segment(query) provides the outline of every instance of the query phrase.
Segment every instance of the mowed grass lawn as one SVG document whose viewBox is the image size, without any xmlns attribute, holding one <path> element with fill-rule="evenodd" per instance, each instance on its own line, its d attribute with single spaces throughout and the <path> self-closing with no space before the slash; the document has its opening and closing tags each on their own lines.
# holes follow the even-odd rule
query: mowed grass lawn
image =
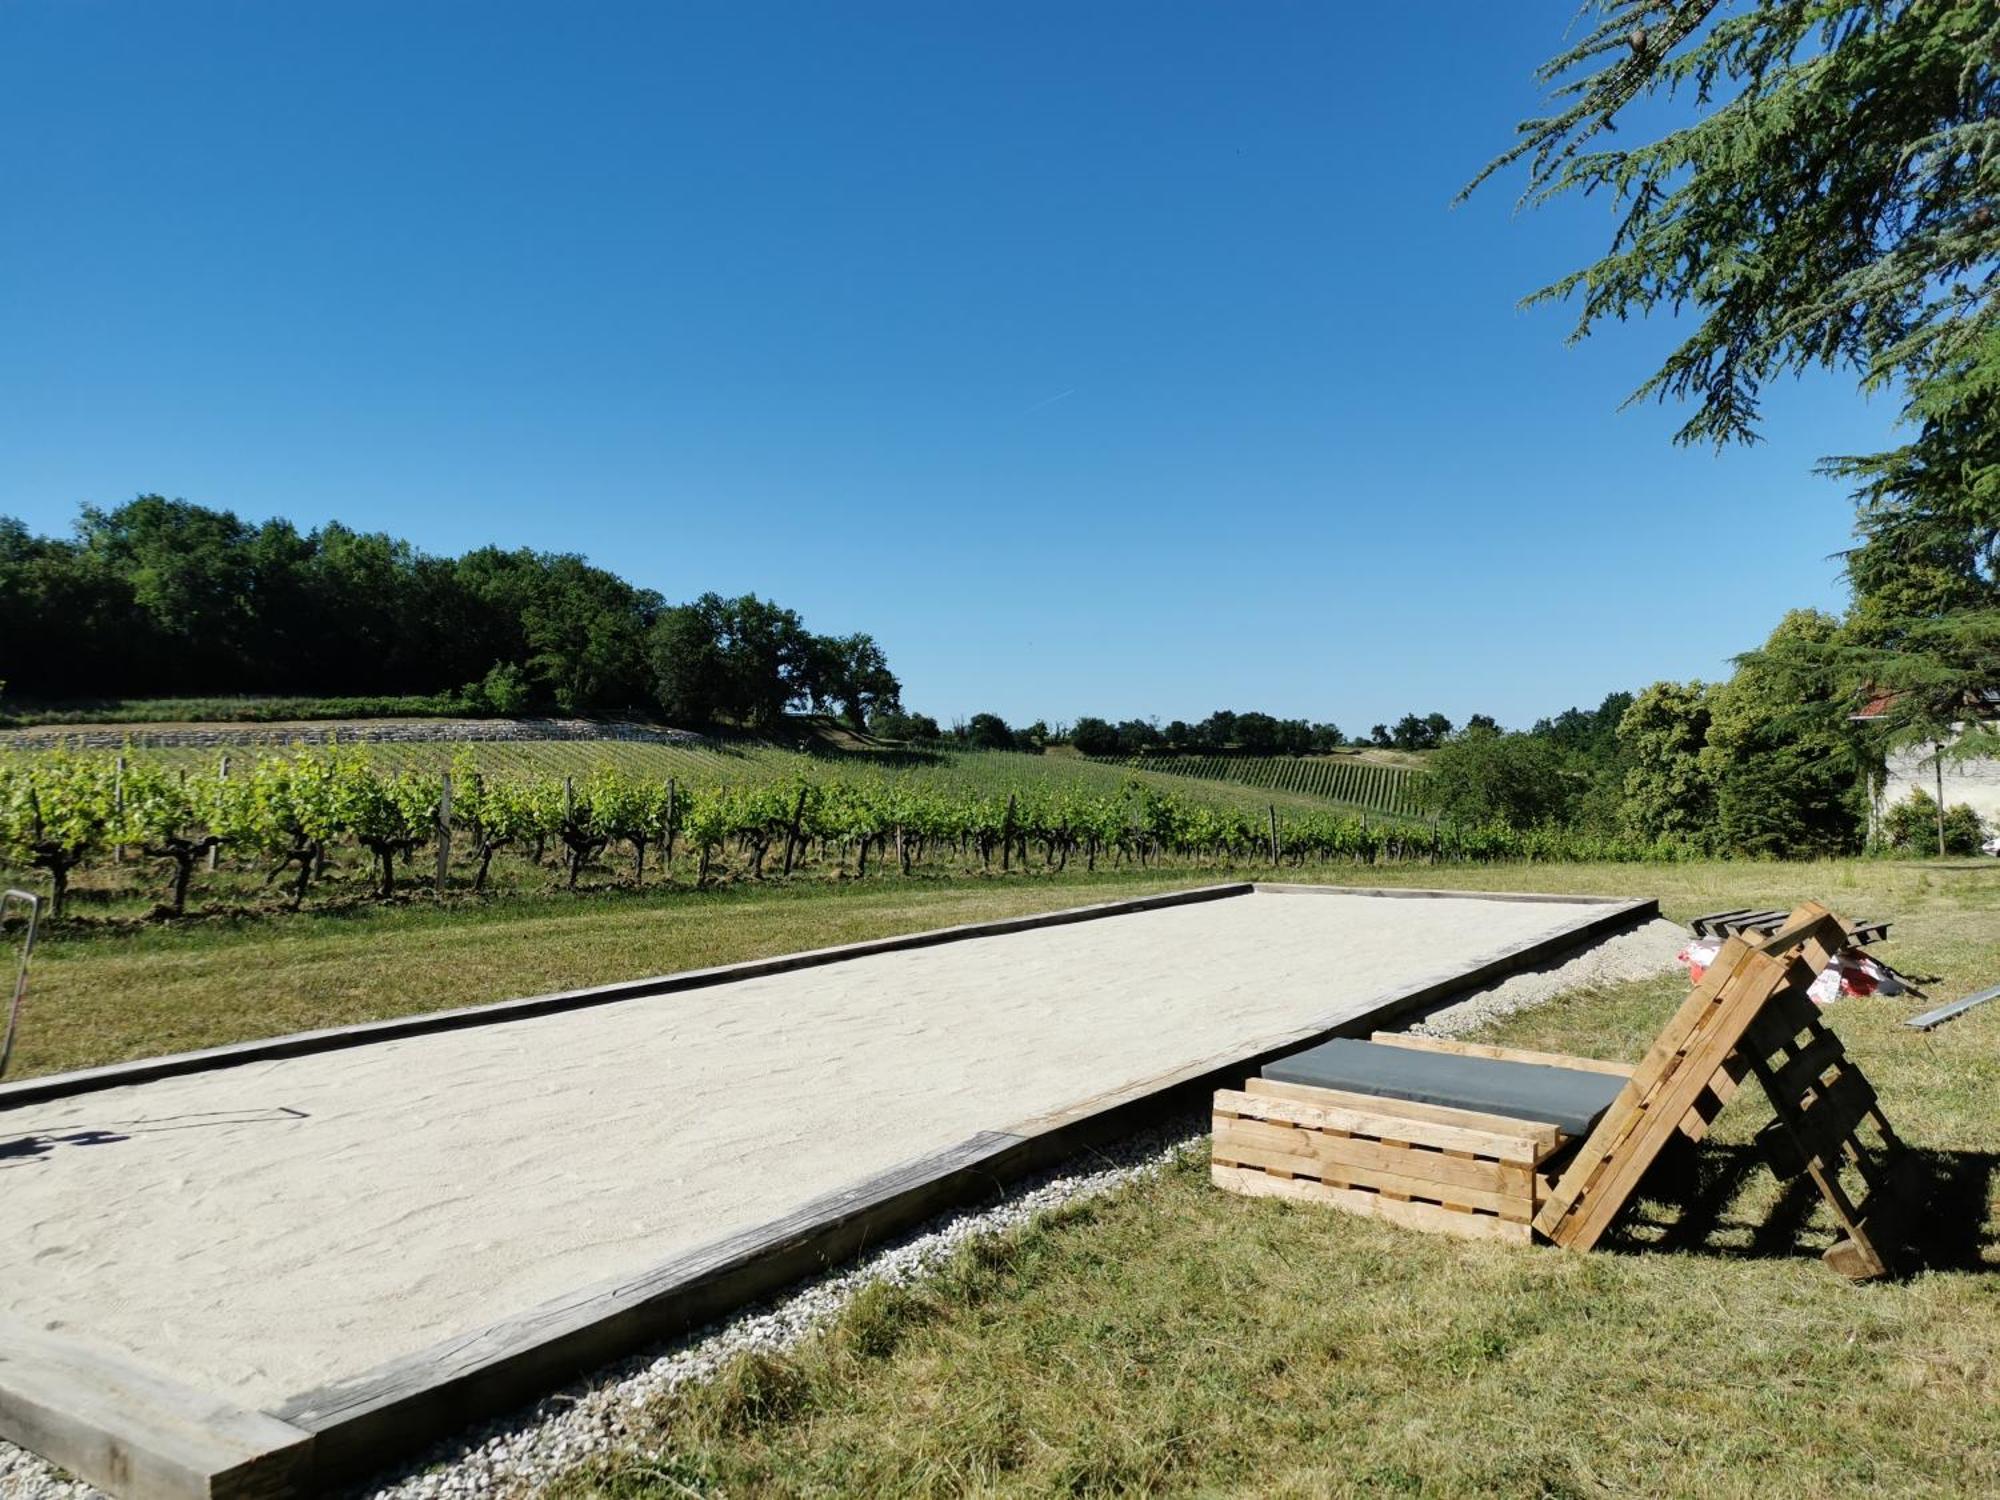
<svg viewBox="0 0 2000 1500">
<path fill-rule="evenodd" d="M 629 1455 L 570 1475 L 563 1496 L 1021 1493 L 1687 1495 L 2000 1493 L 2000 1002 L 1922 1035 L 1901 1026 L 1918 1001 L 1843 1001 L 1829 1016 L 1930 1171 L 1937 1195 L 1918 1225 L 1925 1265 L 1897 1282 L 1852 1286 L 1816 1259 L 1833 1235 L 1810 1190 L 1774 1184 L 1747 1144 L 1767 1114 L 1754 1085 L 1726 1113 L 1689 1174 L 1657 1183 L 1606 1251 L 1586 1256 L 1435 1238 L 1328 1211 L 1216 1193 L 1197 1153 L 1158 1177 L 966 1249 L 948 1272 L 909 1292 L 873 1292 L 793 1354 L 749 1358 L 662 1404 Z M 63 939 L 41 955 L 21 1058 L 25 1072 L 624 977 L 1192 883 L 1206 876 L 1175 870 L 1157 876 L 831 884 L 370 912 Z M 2000 865 L 1838 864 L 1326 870 L 1335 882 L 1661 895 L 1669 916 L 1818 897 L 1843 913 L 1895 921 L 1884 955 L 1945 999 L 2000 981 Z M 1674 976 L 1569 997 L 1494 1028 L 1492 1040 L 1635 1059 L 1686 989 Z"/>
</svg>

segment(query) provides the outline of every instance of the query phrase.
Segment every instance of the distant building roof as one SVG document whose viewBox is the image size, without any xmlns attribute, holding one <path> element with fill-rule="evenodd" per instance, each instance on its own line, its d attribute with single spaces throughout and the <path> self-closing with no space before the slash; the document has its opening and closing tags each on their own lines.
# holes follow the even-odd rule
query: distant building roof
<svg viewBox="0 0 2000 1500">
<path fill-rule="evenodd" d="M 1975 690 L 1967 694 L 1963 704 L 1968 719 L 1989 720 L 2000 716 L 2000 687 Z M 1894 691 L 1879 691 L 1873 693 L 1859 710 L 1849 716 L 1850 721 L 1868 721 L 1885 717 L 1899 694 Z"/>
</svg>

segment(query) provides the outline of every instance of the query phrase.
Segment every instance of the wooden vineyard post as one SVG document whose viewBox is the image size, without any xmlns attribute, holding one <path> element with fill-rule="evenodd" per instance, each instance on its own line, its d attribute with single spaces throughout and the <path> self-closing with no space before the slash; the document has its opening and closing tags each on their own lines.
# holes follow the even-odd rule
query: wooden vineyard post
<svg viewBox="0 0 2000 1500">
<path fill-rule="evenodd" d="M 452 787 L 449 771 L 441 774 L 440 793 L 436 818 L 436 860 L 434 886 L 434 895 L 441 900 L 447 888 L 452 839 Z"/>
<path fill-rule="evenodd" d="M 574 821 L 574 776 L 565 776 L 563 780 L 563 834 L 566 851 L 565 861 L 568 870 L 570 889 L 574 890 L 580 867 L 576 845 L 570 843 L 569 837 Z"/>
<path fill-rule="evenodd" d="M 1010 860 L 1016 814 L 1016 794 L 1010 793 L 1003 824 L 1001 844 L 1003 874 L 1010 870 Z"/>
<path fill-rule="evenodd" d="M 790 822 L 788 826 L 781 874 L 788 876 L 792 873 L 799 841 L 801 824 L 808 791 L 803 785 L 799 790 Z"/>
<path fill-rule="evenodd" d="M 114 764 L 114 808 L 115 824 L 122 832 L 125 807 L 124 794 L 124 777 L 126 766 L 125 756 L 121 754 L 116 757 Z M 122 841 L 113 843 L 112 860 L 114 865 L 123 864 L 124 848 Z"/>
<path fill-rule="evenodd" d="M 229 781 L 230 757 L 225 754 L 221 756 L 218 772 L 218 781 L 222 783 Z M 218 868 L 219 850 L 218 845 L 210 845 L 207 857 L 207 869 L 213 873 Z"/>
<path fill-rule="evenodd" d="M 1269 819 L 1271 862 L 1274 868 L 1279 864 L 1281 850 L 1275 804 L 1267 804 Z"/>
<path fill-rule="evenodd" d="M 669 777 L 667 800 L 663 837 L 663 870 L 671 871 L 677 827 L 677 784 L 675 778 Z"/>
</svg>

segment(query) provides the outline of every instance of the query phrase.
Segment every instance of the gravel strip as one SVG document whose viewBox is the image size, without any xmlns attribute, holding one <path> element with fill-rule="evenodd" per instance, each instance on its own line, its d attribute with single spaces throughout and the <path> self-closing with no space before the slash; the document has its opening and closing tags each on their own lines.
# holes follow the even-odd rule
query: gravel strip
<svg viewBox="0 0 2000 1500">
<path fill-rule="evenodd" d="M 1657 918 L 1641 926 L 1566 955 L 1557 954 L 1544 967 L 1519 972 L 1497 983 L 1407 1019 L 1403 1028 L 1415 1034 L 1443 1037 L 1459 1036 L 1553 999 L 1565 992 L 1652 978 L 1672 970 L 1689 939 L 1687 930 L 1671 921 Z"/>
<path fill-rule="evenodd" d="M 1019 1227 L 1047 1208 L 1110 1192 L 1161 1171 L 1181 1152 L 1201 1148 L 1208 1134 L 1206 1111 L 1181 1115 L 1011 1186 L 1003 1198 L 982 1208 L 934 1220 L 896 1242 L 730 1318 L 610 1366 L 528 1408 L 465 1431 L 391 1473 L 381 1474 L 349 1494 L 376 1500 L 437 1500 L 441 1497 L 526 1495 L 583 1461 L 629 1447 L 647 1427 L 647 1406 L 685 1382 L 710 1377 L 739 1352 L 786 1350 L 829 1322 L 863 1286 L 878 1281 L 905 1286 L 937 1271 L 966 1240 Z M 1659 920 L 1429 1010 L 1408 1022 L 1408 1030 L 1437 1037 L 1459 1035 L 1579 988 L 1650 978 L 1670 969 L 1688 937 L 1676 924 Z M 0 1442 L 0 1495 L 27 1500 L 103 1500 L 99 1492 L 11 1445 Z"/>
</svg>

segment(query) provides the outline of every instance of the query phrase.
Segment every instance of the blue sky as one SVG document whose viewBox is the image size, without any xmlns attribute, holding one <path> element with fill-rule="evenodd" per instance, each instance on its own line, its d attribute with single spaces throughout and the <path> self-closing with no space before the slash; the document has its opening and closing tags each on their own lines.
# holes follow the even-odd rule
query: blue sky
<svg viewBox="0 0 2000 1500">
<path fill-rule="evenodd" d="M 1535 105 L 1531 69 L 1559 43 L 1575 0 L 1422 5 L 1070 3 L 261 3 L 10 0 L 0 18 L 0 512 L 66 531 L 78 507 L 153 490 L 239 511 L 392 530 L 440 552 L 491 542 L 579 552 L 671 597 L 756 591 L 800 610 L 816 630 L 875 632 L 918 708 L 939 715 L 1198 717 L 1226 705 L 1364 726 L 1411 709 L 1516 722 L 1662 677 L 1719 676 L 1792 605 L 1836 607 L 1851 508 L 1812 460 L 1880 445 L 1894 412 L 1828 377 L 1771 393 L 1766 444 L 1719 454 L 1668 445 L 1682 413 L 1618 406 L 1668 346 L 1669 328 L 1628 326 L 1570 349 L 1563 310 L 1519 311 L 1519 296 L 1601 250 L 1611 219 L 1598 203 L 1516 216 L 1512 180 L 1453 210 L 1451 196 Z"/>
</svg>

